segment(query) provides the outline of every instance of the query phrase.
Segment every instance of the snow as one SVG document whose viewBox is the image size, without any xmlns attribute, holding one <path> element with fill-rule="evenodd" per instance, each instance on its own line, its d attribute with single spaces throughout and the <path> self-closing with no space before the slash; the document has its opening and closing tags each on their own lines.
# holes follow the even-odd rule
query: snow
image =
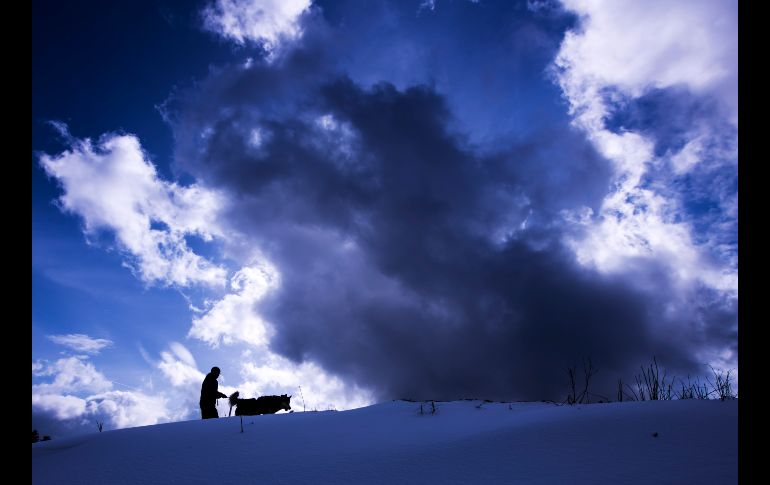
<svg viewBox="0 0 770 485">
<path fill-rule="evenodd" d="M 466 484 L 470 483 L 543 484 L 586 484 L 609 483 L 639 484 L 696 483 L 700 485 L 737 483 L 738 401 L 694 400 L 628 402 L 567 406 L 548 403 L 494 403 L 468 400 L 436 403 L 436 413 L 431 415 L 431 403 L 395 401 L 347 411 L 297 412 L 243 418 L 243 434 L 239 417 L 179 422 L 117 430 L 32 444 L 32 484 L 194 484 L 227 483 L 293 484 Z"/>
</svg>

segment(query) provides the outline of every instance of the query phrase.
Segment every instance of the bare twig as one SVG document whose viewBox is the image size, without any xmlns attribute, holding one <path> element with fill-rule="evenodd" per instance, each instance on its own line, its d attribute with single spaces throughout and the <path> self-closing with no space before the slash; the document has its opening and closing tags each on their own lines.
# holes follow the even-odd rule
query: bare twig
<svg viewBox="0 0 770 485">
<path fill-rule="evenodd" d="M 734 399 L 735 397 L 732 391 L 730 379 L 731 370 L 728 370 L 726 373 L 722 370 L 717 371 L 713 366 L 709 366 L 714 374 L 715 381 L 712 383 L 707 378 L 707 381 L 712 387 L 714 393 L 723 401 L 727 399 Z"/>
<path fill-rule="evenodd" d="M 577 402 L 576 389 L 576 367 L 566 369 L 570 380 L 570 392 L 566 399 L 567 404 L 573 405 Z"/>
<path fill-rule="evenodd" d="M 590 393 L 588 391 L 591 377 L 599 372 L 593 368 L 590 356 L 588 359 L 583 361 L 584 373 L 585 384 L 584 389 L 580 396 L 579 401 L 581 403 L 585 402 L 590 403 L 590 399 L 588 397 Z"/>
</svg>

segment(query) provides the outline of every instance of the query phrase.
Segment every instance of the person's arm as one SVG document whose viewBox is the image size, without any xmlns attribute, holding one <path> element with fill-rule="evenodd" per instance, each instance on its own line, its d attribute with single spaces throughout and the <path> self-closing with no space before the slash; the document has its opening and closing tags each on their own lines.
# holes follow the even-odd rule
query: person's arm
<svg viewBox="0 0 770 485">
<path fill-rule="evenodd" d="M 214 387 L 214 395 L 217 396 L 217 400 L 219 398 L 227 398 L 228 396 L 219 391 L 218 390 L 218 383 L 217 381 L 213 381 L 215 382 Z"/>
</svg>

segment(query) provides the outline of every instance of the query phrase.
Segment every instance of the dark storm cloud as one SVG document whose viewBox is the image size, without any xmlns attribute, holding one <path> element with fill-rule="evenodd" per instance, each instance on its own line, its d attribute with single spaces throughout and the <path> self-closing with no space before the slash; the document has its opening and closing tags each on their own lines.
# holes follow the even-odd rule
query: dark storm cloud
<svg viewBox="0 0 770 485">
<path fill-rule="evenodd" d="M 491 137 L 498 143 L 521 136 L 528 137 L 538 130 L 566 119 L 558 86 L 543 81 L 543 73 L 554 58 L 566 30 L 577 24 L 577 17 L 559 8 L 533 12 L 524 1 L 495 0 L 477 3 L 466 1 L 441 1 L 431 10 L 419 8 L 419 3 L 412 0 L 375 0 L 364 2 L 353 0 L 317 1 L 319 22 L 313 24 L 307 46 L 321 43 L 332 52 L 327 61 L 360 85 L 367 87 L 385 80 L 402 90 L 416 84 L 429 84 L 443 93 L 452 93 L 446 100 L 456 117 L 453 121 L 473 139 L 488 141 Z M 324 38 L 319 41 L 316 30 L 324 31 Z M 316 29 L 319 23 L 325 29 Z"/>
<path fill-rule="evenodd" d="M 324 63 L 326 48 L 309 33 L 305 43 L 278 64 L 222 68 L 169 106 L 177 144 L 177 168 L 229 193 L 234 204 L 225 222 L 251 239 L 281 271 L 281 288 L 260 303 L 258 311 L 276 326 L 272 349 L 294 360 L 313 359 L 324 367 L 375 391 L 377 397 L 452 398 L 472 396 L 513 399 L 563 398 L 566 382 L 564 369 L 590 356 L 601 371 L 596 379 L 607 393 L 618 377 L 628 378 L 651 357 L 680 370 L 695 372 L 694 352 L 703 344 L 683 333 L 677 342 L 664 329 L 682 327 L 665 312 L 674 292 L 663 271 L 649 265 L 630 277 L 607 277 L 582 269 L 561 243 L 563 230 L 558 214 L 563 208 L 598 207 L 611 179 L 609 165 L 564 121 L 544 125 L 504 145 L 481 145 L 457 129 L 447 94 L 425 84 L 400 89 L 387 82 L 365 87 Z"/>
</svg>

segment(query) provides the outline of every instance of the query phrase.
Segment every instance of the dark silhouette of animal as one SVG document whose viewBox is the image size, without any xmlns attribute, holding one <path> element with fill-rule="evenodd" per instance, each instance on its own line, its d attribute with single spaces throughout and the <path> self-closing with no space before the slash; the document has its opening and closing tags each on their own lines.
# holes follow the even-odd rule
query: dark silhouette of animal
<svg viewBox="0 0 770 485">
<path fill-rule="evenodd" d="M 232 413 L 232 408 L 236 407 L 235 416 L 243 416 L 267 414 L 273 414 L 280 410 L 291 411 L 290 400 L 291 396 L 286 394 L 279 396 L 272 395 L 270 396 L 261 396 L 258 398 L 240 399 L 238 390 L 229 397 L 230 407 L 230 413 Z"/>
</svg>

